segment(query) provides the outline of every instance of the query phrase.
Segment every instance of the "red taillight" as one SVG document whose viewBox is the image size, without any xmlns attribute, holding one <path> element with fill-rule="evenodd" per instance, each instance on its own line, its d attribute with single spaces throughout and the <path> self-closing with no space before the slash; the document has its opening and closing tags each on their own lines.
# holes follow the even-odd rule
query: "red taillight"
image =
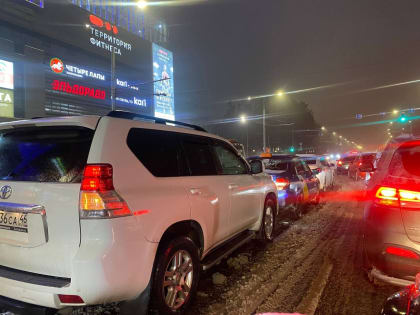
<svg viewBox="0 0 420 315">
<path fill-rule="evenodd" d="M 414 259 L 418 259 L 420 258 L 418 254 L 410 250 L 397 247 L 389 246 L 391 247 L 387 247 L 386 252 L 388 254 L 394 255 L 402 257 Z"/>
<path fill-rule="evenodd" d="M 420 198 L 420 192 L 408 190 L 389 187 L 379 187 L 376 192 L 376 202 L 384 205 L 395 206 L 409 207 L 411 206 L 415 208 L 419 208 Z"/>
<path fill-rule="evenodd" d="M 376 202 L 383 205 L 392 206 L 399 206 L 398 197 L 398 193 L 396 188 L 386 187 L 379 187 L 377 191 L 375 196 L 376 198 Z"/>
<path fill-rule="evenodd" d="M 282 178 L 276 178 L 275 183 L 277 187 L 278 190 L 282 190 L 289 186 L 290 184 L 289 180 Z"/>
<path fill-rule="evenodd" d="M 83 299 L 79 296 L 75 295 L 65 295 L 59 294 L 58 296 L 61 303 L 66 304 L 84 304 L 84 303 Z"/>
<path fill-rule="evenodd" d="M 80 203 L 79 204 L 81 218 L 109 218 L 132 215 L 131 211 L 126 203 L 118 194 L 114 189 L 113 180 L 113 169 L 111 165 L 107 164 L 92 164 L 85 167 L 84 173 L 81 185 Z"/>
<path fill-rule="evenodd" d="M 342 165 L 343 163 L 340 159 L 338 162 L 338 165 Z"/>
<path fill-rule="evenodd" d="M 362 162 L 359 162 L 358 165 L 359 167 L 362 166 Z"/>
<path fill-rule="evenodd" d="M 82 190 L 87 191 L 105 191 L 114 190 L 113 183 L 113 169 L 111 165 L 107 164 L 99 164 L 95 165 L 87 165 L 85 168 L 82 183 Z"/>
</svg>

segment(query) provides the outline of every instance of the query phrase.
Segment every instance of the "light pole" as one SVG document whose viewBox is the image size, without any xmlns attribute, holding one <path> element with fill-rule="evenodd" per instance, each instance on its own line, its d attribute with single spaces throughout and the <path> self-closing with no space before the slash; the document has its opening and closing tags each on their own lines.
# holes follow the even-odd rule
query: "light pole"
<svg viewBox="0 0 420 315">
<path fill-rule="evenodd" d="M 245 123 L 247 123 L 247 117 L 244 115 L 243 115 L 240 117 L 241 121 L 242 124 L 246 124 L 246 155 L 247 157 L 249 154 L 249 149 L 248 142 L 249 144 L 248 137 L 248 125 Z"/>
<path fill-rule="evenodd" d="M 263 97 L 261 97 L 262 107 L 263 112 L 262 116 L 263 122 L 263 152 L 265 152 L 266 148 L 266 100 L 267 96 Z M 285 93 L 282 91 L 278 91 L 275 95 L 279 96 L 280 97 L 284 96 Z M 249 101 L 253 98 L 249 97 L 248 96 L 248 101 Z M 269 95 L 272 96 L 274 95 Z"/>
</svg>

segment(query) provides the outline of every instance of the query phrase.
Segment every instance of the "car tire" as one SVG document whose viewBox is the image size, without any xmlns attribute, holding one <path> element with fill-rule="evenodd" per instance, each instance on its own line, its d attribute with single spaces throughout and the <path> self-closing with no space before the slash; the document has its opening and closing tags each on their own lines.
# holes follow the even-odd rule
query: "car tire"
<svg viewBox="0 0 420 315">
<path fill-rule="evenodd" d="M 271 199 L 267 199 L 265 202 L 262 219 L 259 234 L 259 239 L 263 241 L 264 242 L 272 242 L 274 238 L 275 232 L 276 219 L 275 212 L 275 204 Z"/>
<path fill-rule="evenodd" d="M 303 215 L 303 198 L 301 194 L 297 196 L 296 195 L 295 201 L 293 205 L 291 210 L 293 218 L 293 219 L 297 220 L 301 218 Z"/>
<path fill-rule="evenodd" d="M 200 272 L 199 249 L 189 237 L 181 237 L 171 240 L 161 247 L 156 258 L 155 267 L 152 285 L 152 307 L 157 310 L 160 314 L 183 314 L 190 304 L 196 293 L 199 279 Z"/>
<path fill-rule="evenodd" d="M 313 201 L 313 205 L 319 205 L 320 201 L 320 191 L 318 188 L 318 191 Z"/>
</svg>

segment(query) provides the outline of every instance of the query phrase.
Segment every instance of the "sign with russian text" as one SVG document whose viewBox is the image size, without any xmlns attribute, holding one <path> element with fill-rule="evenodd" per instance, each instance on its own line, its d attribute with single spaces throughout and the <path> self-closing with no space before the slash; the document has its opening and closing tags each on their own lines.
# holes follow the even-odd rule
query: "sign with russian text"
<svg viewBox="0 0 420 315">
<path fill-rule="evenodd" d="M 5 117 L 14 117 L 14 94 L 13 90 L 6 89 L 0 88 L 0 116 Z"/>
<path fill-rule="evenodd" d="M 105 90 L 99 89 L 94 88 L 79 84 L 73 84 L 73 85 L 66 81 L 60 80 L 53 80 L 52 85 L 52 90 L 57 91 L 63 92 L 69 94 L 87 97 L 95 99 L 104 100 L 106 99 L 106 94 Z"/>
</svg>

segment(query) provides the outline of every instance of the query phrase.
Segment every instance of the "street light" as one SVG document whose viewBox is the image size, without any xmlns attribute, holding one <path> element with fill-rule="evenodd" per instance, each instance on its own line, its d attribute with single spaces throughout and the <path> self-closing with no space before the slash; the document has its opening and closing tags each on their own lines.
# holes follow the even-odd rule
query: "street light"
<svg viewBox="0 0 420 315">
<path fill-rule="evenodd" d="M 249 148 L 248 131 L 248 125 L 246 125 L 246 153 L 247 157 L 249 153 Z M 245 115 L 241 115 L 240 118 L 240 120 L 242 124 L 246 124 L 247 120 L 247 116 Z"/>
<path fill-rule="evenodd" d="M 323 125 L 321 128 L 322 131 L 325 131 L 326 129 Z"/>
<path fill-rule="evenodd" d="M 144 0 L 140 0 L 137 2 L 137 6 L 142 10 L 145 9 L 148 5 L 148 3 Z"/>
<path fill-rule="evenodd" d="M 331 133 L 335 136 L 336 136 L 336 132 Z"/>
<path fill-rule="evenodd" d="M 398 114 L 399 111 L 397 110 L 393 110 L 393 114 Z"/>
<path fill-rule="evenodd" d="M 279 97 L 284 96 L 284 92 L 282 91 L 278 91 L 277 94 L 277 96 L 281 96 Z"/>
<path fill-rule="evenodd" d="M 251 99 L 250 95 L 247 99 L 249 102 Z"/>
</svg>

